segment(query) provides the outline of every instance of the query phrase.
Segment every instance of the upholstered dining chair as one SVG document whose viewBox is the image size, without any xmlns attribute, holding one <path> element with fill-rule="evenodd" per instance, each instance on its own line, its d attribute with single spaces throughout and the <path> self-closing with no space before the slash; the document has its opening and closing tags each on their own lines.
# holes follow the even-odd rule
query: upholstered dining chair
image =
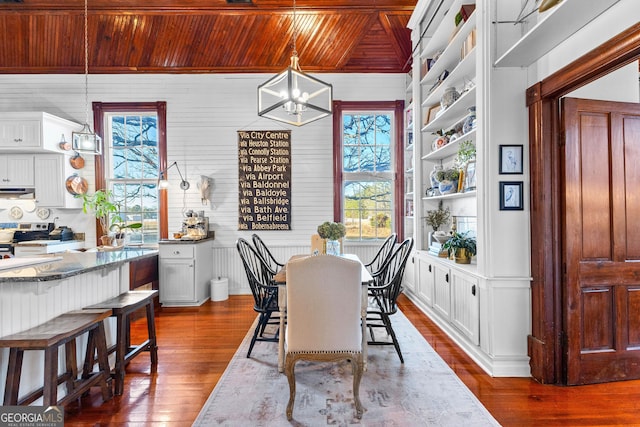
<svg viewBox="0 0 640 427">
<path fill-rule="evenodd" d="M 359 262 L 331 255 L 319 255 L 292 260 L 287 263 L 287 316 L 285 372 L 289 381 L 290 397 L 286 410 L 287 418 L 292 419 L 296 390 L 295 365 L 298 360 L 305 360 L 329 362 L 348 360 L 353 368 L 353 392 L 357 418 L 361 418 L 363 411 L 359 396 L 359 388 L 363 370 L 362 334 L 361 323 L 362 303 L 361 266 Z"/>
<path fill-rule="evenodd" d="M 371 338 L 367 345 L 394 345 L 401 362 L 404 363 L 402 352 L 391 322 L 390 316 L 397 312 L 397 306 L 396 302 L 398 297 L 402 291 L 402 282 L 406 263 L 413 247 L 414 242 L 412 238 L 408 238 L 401 243 L 377 272 L 372 274 L 373 282 L 369 287 L 369 304 L 367 310 L 367 326 L 370 332 Z M 383 328 L 392 341 L 377 341 L 374 332 L 375 328 Z"/>
<path fill-rule="evenodd" d="M 372 273 L 377 272 L 380 268 L 392 253 L 397 240 L 397 233 L 393 233 L 386 238 L 374 257 L 370 262 L 365 264 L 365 267 Z"/>
<path fill-rule="evenodd" d="M 275 274 L 284 266 L 284 263 L 278 262 L 262 239 L 256 234 L 252 234 L 252 240 L 255 248 L 260 255 L 266 263 L 267 267 Z"/>
<path fill-rule="evenodd" d="M 275 325 L 279 323 L 278 289 L 273 280 L 273 274 L 265 264 L 264 260 L 257 251 L 247 240 L 241 238 L 237 240 L 236 246 L 241 258 L 252 294 L 254 298 L 254 309 L 259 315 L 259 316 L 247 354 L 247 358 L 249 358 L 256 341 L 261 341 L 278 342 L 279 329 L 273 336 L 265 336 L 264 333 L 267 325 Z"/>
</svg>

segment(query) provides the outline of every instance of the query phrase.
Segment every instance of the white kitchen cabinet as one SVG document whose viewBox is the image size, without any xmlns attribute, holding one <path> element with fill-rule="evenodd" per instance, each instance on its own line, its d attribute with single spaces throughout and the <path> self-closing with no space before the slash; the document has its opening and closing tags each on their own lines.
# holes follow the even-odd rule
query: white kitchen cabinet
<svg viewBox="0 0 640 427">
<path fill-rule="evenodd" d="M 475 345 L 480 345 L 479 333 L 480 329 L 479 306 L 479 291 L 478 280 L 475 276 L 469 275 L 455 269 L 450 269 L 451 293 L 451 321 L 454 326 Z"/>
<path fill-rule="evenodd" d="M 160 279 L 160 301 L 163 306 L 197 306 L 205 302 L 210 296 L 210 281 L 213 277 L 213 251 L 211 238 L 191 243 L 182 243 L 160 242 L 159 249 Z"/>
<path fill-rule="evenodd" d="M 0 155 L 0 187 L 10 188 L 25 187 L 30 188 L 34 187 L 34 155 Z"/>
<path fill-rule="evenodd" d="M 65 180 L 69 176 L 76 172 L 69 164 L 69 157 L 62 154 L 37 154 L 35 157 L 35 170 L 34 174 L 35 186 L 36 203 L 39 207 L 60 208 L 82 208 L 82 199 L 75 197 L 66 190 Z"/>
<path fill-rule="evenodd" d="M 28 152 L 32 153 L 45 152 L 53 152 L 60 153 L 67 152 L 59 146 L 64 134 L 64 141 L 72 142 L 72 132 L 83 128 L 80 124 L 43 112 L 2 112 L 0 116 L 0 152 Z"/>
<path fill-rule="evenodd" d="M 412 292 L 416 292 L 416 273 L 417 263 L 412 253 L 407 261 L 404 273 L 403 282 L 405 288 Z"/>
<path fill-rule="evenodd" d="M 36 148 L 40 146 L 40 122 L 37 120 L 6 120 L 0 119 L 0 148 L 4 149 L 5 148 L 15 149 L 26 148 L 24 149 Z"/>
<path fill-rule="evenodd" d="M 427 306 L 432 306 L 433 302 L 434 286 L 434 276 L 435 270 L 432 261 L 423 257 L 418 257 L 419 278 L 419 282 L 417 285 L 418 294 Z"/>
<path fill-rule="evenodd" d="M 449 321 L 451 314 L 451 297 L 450 274 L 450 270 L 441 264 L 437 263 L 433 263 L 434 277 L 433 308 L 445 321 Z"/>
</svg>

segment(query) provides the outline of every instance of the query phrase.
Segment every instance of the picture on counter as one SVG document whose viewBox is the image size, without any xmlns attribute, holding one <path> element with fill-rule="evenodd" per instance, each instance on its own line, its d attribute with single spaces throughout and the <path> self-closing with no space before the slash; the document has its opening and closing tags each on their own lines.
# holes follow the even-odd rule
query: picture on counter
<svg viewBox="0 0 640 427">
<path fill-rule="evenodd" d="M 500 167 L 499 174 L 523 174 L 523 145 L 499 145 L 499 161 Z"/>
<path fill-rule="evenodd" d="M 518 181 L 516 182 L 500 182 L 500 210 L 523 210 L 523 181 Z"/>
<path fill-rule="evenodd" d="M 476 161 L 469 161 L 466 166 L 464 173 L 464 181 L 463 192 L 471 191 L 476 190 Z"/>
</svg>

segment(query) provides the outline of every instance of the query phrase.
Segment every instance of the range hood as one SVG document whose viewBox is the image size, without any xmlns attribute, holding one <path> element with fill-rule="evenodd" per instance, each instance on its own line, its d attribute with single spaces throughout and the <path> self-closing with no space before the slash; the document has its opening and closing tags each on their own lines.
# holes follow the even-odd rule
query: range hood
<svg viewBox="0 0 640 427">
<path fill-rule="evenodd" d="M 0 188 L 0 199 L 14 199 L 29 200 L 35 198 L 35 188 Z"/>
</svg>

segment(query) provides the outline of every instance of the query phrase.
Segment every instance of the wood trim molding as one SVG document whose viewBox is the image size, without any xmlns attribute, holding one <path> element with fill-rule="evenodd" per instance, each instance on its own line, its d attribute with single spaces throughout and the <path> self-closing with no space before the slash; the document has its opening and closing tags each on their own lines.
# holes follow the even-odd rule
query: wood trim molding
<svg viewBox="0 0 640 427">
<path fill-rule="evenodd" d="M 528 348 L 532 376 L 541 383 L 564 383 L 565 366 L 566 362 L 563 358 L 563 321 L 564 307 L 562 297 L 563 274 L 562 227 L 564 215 L 562 203 L 562 158 L 564 151 L 562 145 L 560 115 L 560 97 L 640 58 L 640 23 L 634 25 L 541 81 L 528 88 L 526 100 L 529 111 L 529 124 L 531 204 L 532 331 L 528 339 Z"/>
<path fill-rule="evenodd" d="M 157 113 L 158 119 L 158 138 L 159 170 L 165 170 L 167 165 L 166 110 L 166 101 L 158 101 L 156 102 L 135 102 L 131 103 L 125 102 L 114 102 L 110 103 L 96 102 L 92 102 L 94 128 L 96 133 L 104 140 L 104 114 L 110 112 L 146 112 L 153 111 Z M 166 192 L 162 191 L 159 194 L 159 215 L 160 239 L 168 238 L 167 199 Z M 105 168 L 105 163 L 103 155 L 96 156 L 95 165 L 95 189 L 102 189 L 106 187 Z M 98 221 L 96 221 L 97 238 L 104 233 Z M 101 244 L 98 240 L 96 243 Z"/>
<path fill-rule="evenodd" d="M 333 162 L 334 184 L 334 221 L 340 221 L 342 212 L 342 158 L 339 154 L 342 150 L 341 140 L 342 118 L 342 112 L 346 110 L 359 110 L 363 111 L 394 110 L 394 127 L 396 143 L 394 154 L 396 158 L 396 174 L 394 182 L 394 191 L 396 196 L 394 201 L 395 213 L 394 221 L 396 233 L 400 236 L 404 236 L 404 138 L 404 100 L 394 101 L 333 101 Z"/>
</svg>

